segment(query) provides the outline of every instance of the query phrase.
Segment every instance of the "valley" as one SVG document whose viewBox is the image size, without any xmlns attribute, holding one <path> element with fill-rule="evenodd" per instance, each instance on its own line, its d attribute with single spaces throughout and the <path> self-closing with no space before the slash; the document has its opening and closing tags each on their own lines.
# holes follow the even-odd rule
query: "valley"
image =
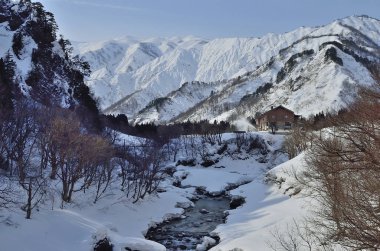
<svg viewBox="0 0 380 251">
<path fill-rule="evenodd" d="M 0 8 L 0 251 L 9 251 L 263 251 L 379 250 L 380 228 L 380 111 L 380 20 L 366 15 L 351 15 L 317 26 L 301 26 L 288 32 L 268 33 L 258 37 L 239 36 L 243 26 L 220 25 L 216 20 L 232 22 L 230 8 L 223 10 L 227 2 L 218 1 L 218 8 L 203 0 L 197 12 L 182 2 L 153 1 L 148 4 L 145 0 L 130 2 L 114 0 L 43 1 L 25 0 L 1 0 Z M 210 24 L 217 24 L 234 36 L 145 36 L 141 38 L 127 36 L 90 42 L 73 41 L 60 34 L 67 32 L 67 24 L 74 21 L 76 34 L 107 34 L 117 27 L 128 35 L 127 29 L 145 25 L 158 13 L 167 13 L 149 24 L 164 35 L 161 25 L 185 25 L 186 21 L 200 30 Z M 236 0 L 241 3 L 233 6 L 242 13 L 248 10 L 247 20 L 255 17 L 253 1 Z M 58 13 L 70 10 L 70 17 L 65 17 L 61 29 L 54 13 L 49 11 L 52 6 L 59 7 Z M 307 8 L 291 18 L 301 19 Z M 203 10 L 208 15 L 196 20 Z M 301 7 L 305 1 L 295 0 Z M 115 22 L 104 28 L 110 19 Z M 322 14 L 329 13 L 324 6 Z M 168 20 L 177 15 L 175 22 Z M 79 10 L 81 15 L 71 15 Z M 259 29 L 253 22 L 252 29 Z M 182 28 L 175 31 L 183 34 Z"/>
</svg>

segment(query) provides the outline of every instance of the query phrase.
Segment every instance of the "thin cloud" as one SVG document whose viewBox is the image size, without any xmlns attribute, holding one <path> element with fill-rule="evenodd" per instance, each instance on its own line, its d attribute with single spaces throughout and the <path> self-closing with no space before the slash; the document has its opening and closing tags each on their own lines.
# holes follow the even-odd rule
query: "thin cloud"
<svg viewBox="0 0 380 251">
<path fill-rule="evenodd" d="M 99 2 L 95 2 L 88 0 L 89 1 L 83 0 L 84 1 L 78 0 L 47 0 L 56 2 L 59 1 L 63 1 L 72 4 L 88 6 L 93 7 L 103 8 L 114 9 L 130 11 L 142 11 L 145 9 L 133 7 L 125 5 L 116 4 L 104 3 Z"/>
<path fill-rule="evenodd" d="M 117 9 L 132 11 L 141 11 L 144 9 L 132 7 L 124 5 L 108 4 L 102 3 L 98 3 L 86 1 L 71 1 L 76 4 L 91 6 L 96 7 L 106 8 Z"/>
</svg>

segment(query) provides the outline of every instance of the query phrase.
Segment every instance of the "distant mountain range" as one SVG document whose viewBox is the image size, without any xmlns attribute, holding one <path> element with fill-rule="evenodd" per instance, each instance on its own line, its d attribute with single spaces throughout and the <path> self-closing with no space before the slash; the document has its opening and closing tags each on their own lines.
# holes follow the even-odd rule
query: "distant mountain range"
<svg viewBox="0 0 380 251">
<path fill-rule="evenodd" d="M 272 106 L 283 105 L 298 114 L 308 116 L 321 112 L 336 111 L 346 106 L 355 99 L 357 86 L 370 84 L 374 81 L 371 73 L 379 69 L 380 57 L 380 21 L 367 16 L 354 16 L 341 19 L 320 27 L 303 27 L 284 34 L 269 34 L 260 38 L 227 38 L 208 40 L 194 37 L 156 38 L 141 40 L 129 37 L 94 43 L 74 43 L 74 54 L 71 53 L 71 45 L 67 40 L 57 37 L 54 15 L 44 10 L 43 5 L 26 0 L 19 1 L 5 0 L 0 3 L 0 76 L 2 103 L 10 104 L 11 100 L 21 95 L 46 105 L 54 105 L 64 107 L 86 107 L 96 112 L 97 108 L 86 84 L 100 101 L 101 109 L 105 113 L 125 113 L 132 122 L 146 123 L 150 122 L 163 123 L 193 120 L 227 120 L 231 122 L 264 112 Z M 84 77 L 88 72 L 87 64 L 78 57 L 73 57 L 76 52 L 88 62 L 93 72 L 85 81 Z"/>
<path fill-rule="evenodd" d="M 140 40 L 129 37 L 94 43 L 75 43 L 76 51 L 90 63 L 92 70 L 91 77 L 86 81 L 100 101 L 104 113 L 124 113 L 134 122 L 154 122 L 163 123 L 179 121 L 208 119 L 226 120 L 233 121 L 243 117 L 253 116 L 268 109 L 272 105 L 283 105 L 304 116 L 312 115 L 321 111 L 334 111 L 346 106 L 355 98 L 357 85 L 367 85 L 373 82 L 371 72 L 377 69 L 380 59 L 380 21 L 366 16 L 351 16 L 320 27 L 303 27 L 284 34 L 269 34 L 259 38 L 227 38 L 206 40 L 194 37 L 174 38 L 167 39 L 159 38 Z"/>
</svg>

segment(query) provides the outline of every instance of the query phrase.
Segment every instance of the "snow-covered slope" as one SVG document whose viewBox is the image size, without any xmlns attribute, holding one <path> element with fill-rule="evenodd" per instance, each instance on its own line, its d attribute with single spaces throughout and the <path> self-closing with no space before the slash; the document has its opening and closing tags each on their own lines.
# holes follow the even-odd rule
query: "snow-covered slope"
<svg viewBox="0 0 380 251">
<path fill-rule="evenodd" d="M 154 39 L 139 40 L 129 37 L 126 37 L 110 41 L 106 41 L 95 43 L 79 43 L 75 44 L 78 53 L 84 56 L 91 66 L 93 72 L 88 82 L 97 96 L 101 97 L 101 104 L 104 109 L 109 107 L 121 99 L 142 89 L 146 89 L 148 101 L 160 96 L 165 95 L 171 91 L 178 88 L 180 83 L 187 81 L 193 80 L 196 70 L 194 58 L 197 51 L 206 41 L 193 37 L 165 39 L 156 38 Z M 129 110 L 134 111 L 131 107 Z M 142 108 L 141 105 L 137 108 Z"/>
<path fill-rule="evenodd" d="M 309 28 L 303 27 L 281 35 L 269 34 L 261 38 L 236 38 L 216 39 L 208 41 L 192 37 L 182 38 L 140 40 L 127 38 L 99 43 L 82 43 L 77 45 L 78 52 L 86 58 L 92 67 L 93 73 L 88 83 L 102 102 L 102 107 L 105 113 L 124 113 L 136 122 L 160 121 L 160 122 L 207 119 L 227 119 L 232 120 L 240 116 L 253 116 L 258 112 L 262 112 L 272 105 L 282 104 L 305 116 L 322 111 L 336 110 L 344 106 L 354 98 L 356 85 L 372 83 L 370 71 L 380 59 L 380 21 L 366 16 L 353 16 L 338 20 L 324 26 Z"/>
<path fill-rule="evenodd" d="M 83 251 L 94 250 L 94 244 L 105 237 L 109 238 L 114 246 L 114 250 L 166 251 L 166 248 L 159 244 L 144 239 L 147 230 L 156 224 L 171 218 L 177 218 L 184 214 L 184 208 L 193 204 L 190 199 L 200 195 L 196 193 L 196 187 L 203 187 L 209 194 L 220 194 L 226 192 L 227 187 L 238 187 L 229 192 L 233 195 L 246 197 L 246 203 L 242 206 L 235 210 L 230 210 L 225 224 L 219 226 L 215 231 L 221 238 L 221 243 L 213 249 L 227 251 L 233 248 L 242 248 L 247 251 L 252 250 L 250 240 L 254 235 L 255 244 L 262 250 L 269 250 L 265 243 L 270 238 L 269 229 L 276 223 L 281 226 L 293 218 L 297 213 L 302 211 L 299 207 L 301 203 L 284 195 L 276 187 L 263 184 L 262 177 L 267 170 L 287 160 L 286 156 L 279 151 L 283 141 L 283 135 L 273 135 L 265 133 L 253 133 L 245 135 L 247 140 L 239 151 L 237 145 L 237 135 L 231 133 L 222 135 L 222 145 L 204 143 L 200 137 L 195 136 L 194 143 L 197 149 L 204 145 L 209 157 L 219 161 L 217 166 L 205 168 L 198 164 L 194 166 L 177 166 L 173 177 L 167 176 L 160 184 L 162 192 L 149 194 L 142 200 L 136 203 L 126 197 L 125 191 L 121 190 L 116 173 L 105 195 L 94 204 L 95 187 L 88 188 L 85 193 L 79 192 L 74 194 L 72 203 L 61 203 L 60 194 L 60 185 L 58 181 L 51 181 L 47 197 L 33 213 L 32 219 L 25 220 L 25 213 L 18 205 L 10 210 L 2 209 L 0 215 L 0 239 L 2 250 L 32 251 L 43 250 L 66 251 L 70 250 Z M 140 139 L 125 135 L 121 135 L 120 142 L 125 140 L 138 146 Z M 178 155 L 178 159 L 187 160 L 189 156 L 185 147 L 181 147 Z M 260 144 L 255 147 L 251 147 L 251 139 L 259 139 Z M 228 145 L 226 152 L 221 154 L 217 153 L 221 146 Z M 196 162 L 202 163 L 202 158 L 199 153 L 195 153 Z M 173 181 L 180 179 L 182 186 L 178 187 L 174 186 Z M 164 166 L 173 167 L 174 163 L 169 160 Z M 297 164 L 294 160 L 291 164 Z"/>
<path fill-rule="evenodd" d="M 83 61 L 76 57 L 72 57 L 70 43 L 66 40 L 62 38 L 57 38 L 57 26 L 53 14 L 44 10 L 42 4 L 28 0 L 19 1 L 17 0 L 2 0 L 0 3 L 0 77 L 1 85 L 0 96 L 2 100 L 6 100 L 10 105 L 15 100 L 20 99 L 22 96 L 48 106 L 75 107 L 73 106 L 82 105 L 94 111 L 97 110 L 95 102 L 89 94 L 89 89 L 84 82 L 84 77 L 86 69 L 86 65 Z"/>
</svg>

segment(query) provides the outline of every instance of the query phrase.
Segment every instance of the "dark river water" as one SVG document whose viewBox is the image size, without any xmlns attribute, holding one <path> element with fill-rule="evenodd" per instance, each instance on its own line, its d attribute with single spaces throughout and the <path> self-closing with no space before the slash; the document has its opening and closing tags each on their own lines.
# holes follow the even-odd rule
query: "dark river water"
<svg viewBox="0 0 380 251">
<path fill-rule="evenodd" d="M 203 237 L 207 236 L 213 238 L 218 242 L 218 237 L 211 237 L 210 234 L 217 226 L 225 222 L 226 215 L 225 211 L 230 209 L 230 198 L 224 196 L 218 197 L 214 197 L 204 196 L 194 202 L 195 206 L 190 208 L 185 209 L 185 213 L 183 217 L 178 219 L 174 219 L 164 222 L 156 227 L 149 229 L 146 238 L 150 240 L 155 241 L 164 245 L 168 251 L 191 250 L 196 250 L 196 245 L 202 243 Z"/>
</svg>

